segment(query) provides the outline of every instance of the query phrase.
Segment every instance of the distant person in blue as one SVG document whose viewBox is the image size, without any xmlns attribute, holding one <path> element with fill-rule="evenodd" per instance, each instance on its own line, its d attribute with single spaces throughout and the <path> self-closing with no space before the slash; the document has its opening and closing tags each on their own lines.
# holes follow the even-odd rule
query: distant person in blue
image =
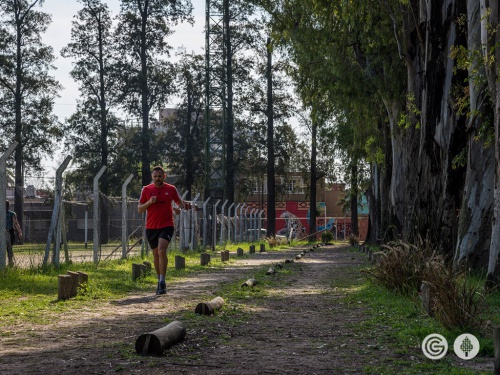
<svg viewBox="0 0 500 375">
<path fill-rule="evenodd" d="M 14 259 L 12 246 L 15 242 L 15 231 L 17 231 L 19 239 L 22 240 L 22 231 L 18 222 L 16 213 L 9 210 L 10 204 L 8 200 L 6 202 L 6 238 L 7 248 L 8 262 L 11 267 L 14 265 Z"/>
</svg>

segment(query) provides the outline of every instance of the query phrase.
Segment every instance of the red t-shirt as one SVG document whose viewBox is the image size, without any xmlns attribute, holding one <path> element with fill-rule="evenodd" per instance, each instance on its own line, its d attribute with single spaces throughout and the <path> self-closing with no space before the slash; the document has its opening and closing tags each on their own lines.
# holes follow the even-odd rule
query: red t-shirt
<svg viewBox="0 0 500 375">
<path fill-rule="evenodd" d="M 153 183 L 143 187 L 139 201 L 141 205 L 145 203 L 153 196 L 156 196 L 156 202 L 148 207 L 147 212 L 146 229 L 157 229 L 170 226 L 174 226 L 173 216 L 172 201 L 179 203 L 181 199 L 175 186 L 165 183 L 164 183 L 162 187 L 158 187 Z"/>
</svg>

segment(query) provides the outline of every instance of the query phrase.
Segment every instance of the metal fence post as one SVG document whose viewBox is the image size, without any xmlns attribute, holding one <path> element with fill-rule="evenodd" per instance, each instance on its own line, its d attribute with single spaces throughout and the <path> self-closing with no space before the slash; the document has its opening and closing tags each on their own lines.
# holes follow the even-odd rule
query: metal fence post
<svg viewBox="0 0 500 375">
<path fill-rule="evenodd" d="M 127 227 L 128 218 L 127 201 L 127 187 L 133 177 L 133 174 L 130 174 L 123 184 L 122 187 L 122 259 L 126 259 L 127 255 L 128 242 Z"/>
<path fill-rule="evenodd" d="M 216 247 L 217 225 L 217 207 L 220 202 L 220 200 L 217 200 L 217 201 L 213 207 L 212 222 L 212 238 L 211 245 L 212 251 L 215 251 Z"/>
<path fill-rule="evenodd" d="M 193 250 L 196 236 L 197 216 L 195 207 L 195 203 L 199 197 L 199 192 L 192 201 L 191 208 L 191 221 L 190 223 L 191 227 L 190 250 Z M 198 247 L 198 244 L 195 246 Z"/>
<path fill-rule="evenodd" d="M 5 269 L 6 265 L 6 251 L 7 247 L 6 242 L 6 207 L 6 199 L 7 179 L 6 162 L 9 156 L 11 155 L 18 144 L 17 142 L 13 142 L 0 158 L 0 229 L 0 270 Z"/>
<path fill-rule="evenodd" d="M 248 240 L 249 234 L 248 230 L 249 228 L 248 211 L 251 207 L 249 206 L 245 209 L 244 220 L 244 232 L 243 234 L 244 240 Z"/>
<path fill-rule="evenodd" d="M 98 183 L 100 178 L 106 169 L 107 168 L 104 164 L 94 178 L 93 183 L 94 204 L 93 221 L 93 260 L 96 265 L 98 262 L 98 253 L 100 246 L 100 239 L 99 226 L 100 222 L 99 215 L 99 209 L 100 205 L 99 198 L 99 187 Z"/>
<path fill-rule="evenodd" d="M 234 202 L 229 206 L 228 211 L 228 233 L 227 237 L 228 241 L 231 241 L 231 229 L 232 225 L 231 218 L 231 209 L 235 204 Z"/>
<path fill-rule="evenodd" d="M 224 213 L 225 207 L 228 202 L 228 200 L 226 199 L 223 204 L 221 208 L 221 221 L 220 240 L 220 244 L 222 247 L 224 240 Z"/>
<path fill-rule="evenodd" d="M 71 156 L 67 156 L 63 162 L 56 171 L 55 193 L 53 210 L 52 215 L 50 227 L 46 245 L 44 258 L 43 263 L 44 267 L 47 264 L 50 251 L 50 247 L 53 239 L 55 238 L 56 244 L 54 252 L 53 261 L 55 267 L 59 267 L 59 246 L 57 243 L 60 239 L 55 234 L 60 226 L 59 220 L 59 216 L 61 212 L 62 204 L 62 175 L 64 171 L 67 167 L 72 158 Z"/>
<path fill-rule="evenodd" d="M 244 206 L 247 204 L 243 203 L 240 208 L 240 213 L 238 221 L 239 221 L 239 232 L 240 242 L 243 242 L 244 225 L 243 216 L 243 212 Z"/>
<path fill-rule="evenodd" d="M 202 206 L 203 208 L 203 248 L 206 248 L 207 243 L 208 231 L 208 222 L 207 218 L 208 214 L 207 209 L 207 205 L 210 199 L 210 197 L 204 201 L 204 202 Z"/>
<path fill-rule="evenodd" d="M 260 235 L 262 228 L 262 216 L 264 212 L 264 210 L 260 210 L 258 217 L 258 229 L 259 237 L 260 239 Z M 267 230 L 266 233 L 267 235 Z"/>
</svg>

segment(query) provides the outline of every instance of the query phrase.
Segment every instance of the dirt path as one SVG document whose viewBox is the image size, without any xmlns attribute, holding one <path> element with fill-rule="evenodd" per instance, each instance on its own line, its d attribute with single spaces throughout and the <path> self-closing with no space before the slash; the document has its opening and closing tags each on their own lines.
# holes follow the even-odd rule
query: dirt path
<svg viewBox="0 0 500 375">
<path fill-rule="evenodd" d="M 210 317 L 198 316 L 192 313 L 197 302 L 210 300 L 217 295 L 224 297 L 224 290 L 231 284 L 253 276 L 255 271 L 275 262 L 294 258 L 302 249 L 296 249 L 279 252 L 258 253 L 246 259 L 242 259 L 221 270 L 198 273 L 167 286 L 167 295 L 136 294 L 120 300 L 97 304 L 91 308 L 64 314 L 55 325 L 12 327 L 12 336 L 0 338 L 0 374 L 108 374 L 112 373 L 141 374 L 350 374 L 372 373 L 367 368 L 386 365 L 404 374 L 396 361 L 403 358 L 393 352 L 397 344 L 387 345 L 382 328 L 375 336 L 372 332 L 365 332 L 354 326 L 366 319 L 367 313 L 361 304 L 346 304 L 344 289 L 358 284 L 363 280 L 358 268 L 367 264 L 364 254 L 350 252 L 344 247 L 324 246 L 292 265 L 294 272 L 274 274 L 274 287 L 261 286 L 265 293 L 253 293 L 233 301 L 226 300 L 226 306 L 220 313 Z M 187 329 L 186 340 L 165 352 L 162 357 L 140 357 L 135 355 L 134 342 L 139 335 L 163 327 L 171 320 L 181 320 Z M 421 351 L 416 347 L 410 356 L 419 362 L 423 360 Z"/>
</svg>

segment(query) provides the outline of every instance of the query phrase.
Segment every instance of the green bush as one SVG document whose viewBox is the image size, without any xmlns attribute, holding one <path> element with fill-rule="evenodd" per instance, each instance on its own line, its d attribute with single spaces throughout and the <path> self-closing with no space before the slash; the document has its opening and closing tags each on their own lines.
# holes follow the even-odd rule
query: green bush
<svg viewBox="0 0 500 375">
<path fill-rule="evenodd" d="M 324 231 L 321 236 L 322 242 L 325 243 L 329 243 L 333 241 L 333 236 L 332 232 L 328 231 Z"/>
</svg>

